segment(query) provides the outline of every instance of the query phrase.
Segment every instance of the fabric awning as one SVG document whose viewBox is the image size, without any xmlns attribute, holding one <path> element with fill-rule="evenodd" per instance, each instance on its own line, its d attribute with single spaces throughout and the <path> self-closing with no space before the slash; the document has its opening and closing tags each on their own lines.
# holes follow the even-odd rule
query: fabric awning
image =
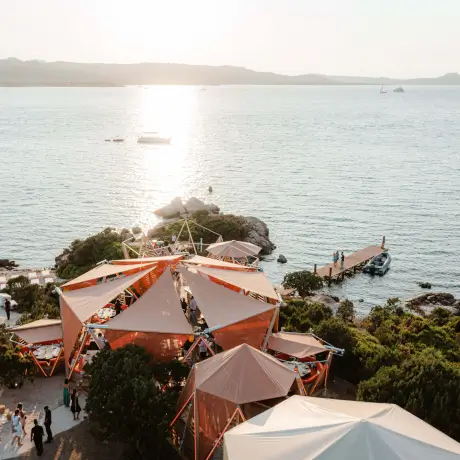
<svg viewBox="0 0 460 460">
<path fill-rule="evenodd" d="M 227 241 L 214 243 L 208 246 L 207 251 L 212 254 L 216 256 L 222 257 L 239 258 L 244 258 L 250 256 L 254 257 L 258 255 L 262 248 L 251 243 L 240 241 L 233 240 Z"/>
<path fill-rule="evenodd" d="M 226 288 L 207 279 L 184 268 L 178 268 L 190 288 L 209 327 L 221 327 L 236 323 L 259 314 L 273 309 L 274 305 L 259 301 Z"/>
<path fill-rule="evenodd" d="M 146 269 L 146 265 L 142 263 L 132 264 L 125 267 L 109 263 L 107 264 L 102 264 L 74 279 L 69 281 L 61 286 L 64 291 L 71 286 L 79 285 L 78 288 L 89 287 L 95 285 L 94 280 L 101 278 L 122 274 L 126 274 L 130 275 Z M 153 267 L 152 262 L 149 266 Z"/>
<path fill-rule="evenodd" d="M 255 267 L 244 265 L 232 263 L 217 259 L 195 255 L 190 259 L 184 260 L 183 263 L 187 265 L 199 265 L 203 267 L 219 268 L 224 269 L 240 271 L 246 272 L 251 271 L 249 272 L 257 271 L 257 267 Z"/>
<path fill-rule="evenodd" d="M 27 324 L 10 328 L 9 331 L 14 333 L 28 344 L 37 344 L 54 341 L 62 339 L 62 333 L 61 320 L 51 319 L 42 319 Z"/>
<path fill-rule="evenodd" d="M 80 321 L 83 322 L 87 320 L 97 312 L 97 310 L 103 307 L 109 302 L 115 298 L 134 283 L 150 272 L 152 267 L 150 267 L 132 275 L 119 278 L 86 288 L 63 292 L 61 296 L 66 303 Z M 67 326 L 64 322 L 64 328 Z"/>
<path fill-rule="evenodd" d="M 233 271 L 222 269 L 197 266 L 194 268 L 200 273 L 217 279 L 223 282 L 243 290 L 255 293 L 273 300 L 278 301 L 279 298 L 272 284 L 264 274 L 259 272 L 245 272 Z"/>
<path fill-rule="evenodd" d="M 391 404 L 361 402 L 297 396 L 293 396 L 287 400 L 233 428 L 224 435 L 224 460 L 235 460 L 255 458 L 293 460 L 313 460 L 317 459 L 340 460 L 348 459 L 359 460 L 387 460 L 391 459 L 406 460 L 424 459 L 451 460 L 460 458 L 460 444 L 441 432 L 398 406 Z"/>
<path fill-rule="evenodd" d="M 193 331 L 182 310 L 179 297 L 175 289 L 170 271 L 166 270 L 154 284 L 137 300 L 128 308 L 117 316 L 110 320 L 107 324 L 107 329 L 128 331 L 185 334 L 191 335 Z"/>
<path fill-rule="evenodd" d="M 315 338 L 308 334 L 280 332 L 271 335 L 268 342 L 268 348 L 272 350 L 287 354 L 287 355 L 299 358 L 303 358 L 327 351 L 327 349 Z"/>
<path fill-rule="evenodd" d="M 135 265 L 139 264 L 162 263 L 169 262 L 173 263 L 180 261 L 185 255 L 172 255 L 170 256 L 165 256 L 151 257 L 132 259 L 128 259 L 114 260 L 110 262 L 114 265 Z"/>
</svg>

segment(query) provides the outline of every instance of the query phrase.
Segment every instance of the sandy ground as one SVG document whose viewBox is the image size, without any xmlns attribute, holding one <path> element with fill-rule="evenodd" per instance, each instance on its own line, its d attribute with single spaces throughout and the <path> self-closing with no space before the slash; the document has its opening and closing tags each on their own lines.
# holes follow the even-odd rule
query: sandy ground
<svg viewBox="0 0 460 460">
<path fill-rule="evenodd" d="M 0 390 L 0 404 L 6 406 L 10 411 L 14 411 L 18 402 L 22 402 L 27 417 L 26 424 L 26 430 L 27 434 L 22 441 L 25 444 L 20 448 L 11 446 L 12 437 L 11 428 L 11 422 L 7 421 L 4 416 L 0 421 L 0 459 L 2 460 L 16 457 L 17 455 L 28 452 L 34 446 L 30 441 L 30 433 L 35 417 L 43 426 L 44 414 L 44 406 L 48 405 L 52 412 L 52 430 L 54 435 L 72 428 L 80 422 L 73 420 L 73 415 L 67 407 L 63 406 L 63 396 L 62 391 L 64 378 L 61 374 L 50 378 L 37 378 L 33 383 L 26 381 L 23 387 L 15 390 L 9 389 Z M 85 402 L 83 397 L 79 397 L 79 403 L 83 409 Z M 83 418 L 84 413 L 82 412 L 79 418 Z"/>
</svg>

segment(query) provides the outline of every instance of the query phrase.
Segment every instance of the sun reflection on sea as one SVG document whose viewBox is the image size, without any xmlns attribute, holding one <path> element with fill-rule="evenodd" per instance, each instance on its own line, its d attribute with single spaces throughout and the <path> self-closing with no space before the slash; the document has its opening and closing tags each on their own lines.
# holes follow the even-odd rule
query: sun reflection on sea
<svg viewBox="0 0 460 460">
<path fill-rule="evenodd" d="M 171 143 L 167 145 L 143 144 L 138 144 L 143 156 L 142 166 L 145 171 L 144 177 L 148 177 L 151 181 L 152 193 L 155 197 L 155 202 L 167 203 L 176 196 L 184 197 L 185 189 L 184 183 L 186 179 L 189 147 L 189 128 L 193 124 L 197 109 L 196 105 L 198 89 L 194 87 L 184 86 L 151 86 L 146 89 L 140 89 L 139 134 L 156 132 L 161 137 L 167 137 L 171 139 Z M 146 209 L 141 217 L 142 221 L 150 223 L 155 221 L 155 217 L 151 213 L 154 209 Z"/>
</svg>

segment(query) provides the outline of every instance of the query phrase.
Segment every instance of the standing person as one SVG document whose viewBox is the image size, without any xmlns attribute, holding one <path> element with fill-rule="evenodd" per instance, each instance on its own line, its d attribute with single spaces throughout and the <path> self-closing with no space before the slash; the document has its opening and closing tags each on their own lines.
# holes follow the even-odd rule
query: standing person
<svg viewBox="0 0 460 460">
<path fill-rule="evenodd" d="M 103 345 L 104 349 L 111 349 L 111 348 L 105 337 L 103 336 L 101 332 L 98 333 L 98 338 L 99 342 Z"/>
<path fill-rule="evenodd" d="M 115 302 L 114 308 L 115 310 L 115 314 L 117 315 L 121 313 L 122 312 L 121 303 L 120 299 L 118 297 Z"/>
<path fill-rule="evenodd" d="M 341 269 L 345 268 L 344 267 L 344 263 L 345 257 L 343 252 L 342 250 L 341 257 Z"/>
<path fill-rule="evenodd" d="M 67 378 L 64 381 L 63 394 L 63 399 L 65 407 L 69 408 L 70 404 L 70 392 L 69 381 Z"/>
<path fill-rule="evenodd" d="M 17 408 L 19 410 L 19 414 L 20 420 L 21 425 L 24 436 L 27 434 L 25 430 L 26 416 L 23 410 L 23 405 L 22 403 L 18 403 Z"/>
<path fill-rule="evenodd" d="M 185 299 L 186 298 L 181 298 L 181 306 L 183 310 L 184 314 L 186 312 L 187 308 L 187 303 Z"/>
<path fill-rule="evenodd" d="M 41 456 L 43 453 L 43 442 L 44 432 L 43 427 L 38 424 L 38 420 L 34 418 L 34 426 L 31 431 L 31 441 L 33 441 L 35 445 L 37 453 L 37 456 Z"/>
<path fill-rule="evenodd" d="M 47 435 L 47 439 L 44 443 L 51 443 L 53 437 L 51 429 L 52 420 L 51 411 L 50 411 L 48 406 L 44 406 L 45 415 L 44 424 Z"/>
<path fill-rule="evenodd" d="M 81 407 L 80 407 L 76 389 L 73 389 L 73 391 L 71 397 L 71 410 L 73 414 L 74 418 L 74 420 L 78 420 L 81 411 Z"/>
<path fill-rule="evenodd" d="M 190 312 L 190 322 L 193 324 L 191 325 L 196 325 L 197 323 L 196 311 L 197 309 L 197 303 L 193 296 L 191 296 L 190 305 L 189 304 Z"/>
<path fill-rule="evenodd" d="M 200 358 L 203 360 L 207 358 L 207 347 L 204 341 L 204 339 L 202 339 L 201 341 L 200 339 L 199 348 Z"/>
<path fill-rule="evenodd" d="M 19 410 L 20 409 L 16 409 L 13 417 L 12 418 L 12 430 L 13 436 L 12 445 L 14 445 L 16 440 L 17 440 L 18 447 L 20 447 L 24 444 L 21 443 L 22 430 L 23 431 L 20 419 Z"/>
<path fill-rule="evenodd" d="M 173 246 L 176 242 L 176 236 L 174 233 L 171 238 Z"/>
<path fill-rule="evenodd" d="M 5 301 L 4 306 L 7 317 L 7 321 L 10 321 L 11 305 L 11 303 L 9 299 L 7 298 Z"/>
</svg>

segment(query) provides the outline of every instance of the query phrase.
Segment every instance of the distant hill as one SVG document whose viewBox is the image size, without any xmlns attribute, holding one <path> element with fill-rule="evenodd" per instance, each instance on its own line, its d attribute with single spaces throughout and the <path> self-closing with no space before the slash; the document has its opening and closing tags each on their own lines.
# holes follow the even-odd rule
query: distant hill
<svg viewBox="0 0 460 460">
<path fill-rule="evenodd" d="M 291 76 L 267 72 L 257 72 L 246 68 L 231 66 L 213 66 L 160 63 L 114 64 L 94 64 L 65 62 L 24 61 L 14 58 L 0 59 L 0 86 L 112 86 L 170 84 L 193 85 L 319 85 L 393 84 L 454 85 L 460 85 L 460 74 L 452 73 L 436 78 L 420 78 L 407 80 L 384 78 L 350 77 L 344 76 L 330 76 L 314 74 Z"/>
</svg>

